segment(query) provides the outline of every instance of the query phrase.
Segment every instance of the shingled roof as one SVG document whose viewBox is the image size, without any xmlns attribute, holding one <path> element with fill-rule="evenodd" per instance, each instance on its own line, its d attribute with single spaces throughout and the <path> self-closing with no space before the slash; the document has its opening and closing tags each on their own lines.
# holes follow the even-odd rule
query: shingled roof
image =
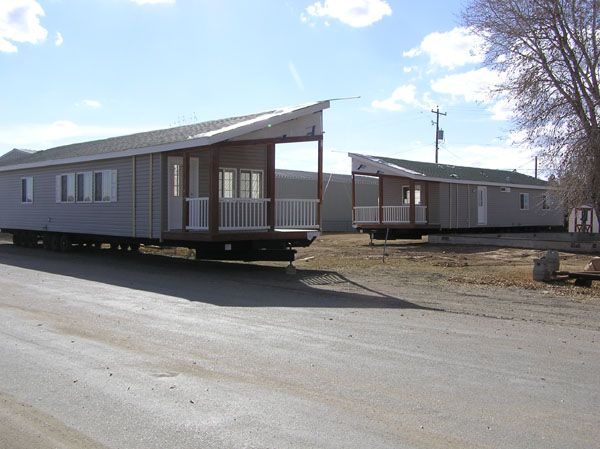
<svg viewBox="0 0 600 449">
<path fill-rule="evenodd" d="M 491 169 L 444 164 L 440 164 L 406 160 L 377 156 L 350 153 L 350 156 L 360 157 L 372 162 L 385 165 L 391 168 L 406 172 L 413 178 L 423 177 L 428 178 L 447 180 L 451 182 L 468 181 L 484 184 L 488 183 L 508 185 L 517 185 L 546 186 L 548 185 L 547 181 L 535 178 L 515 171 Z"/>
<path fill-rule="evenodd" d="M 130 152 L 140 149 L 151 149 L 146 152 L 154 152 L 167 151 L 174 148 L 160 147 L 182 143 L 181 147 L 206 145 L 236 137 L 248 132 L 293 118 L 298 114 L 307 113 L 316 109 L 324 109 L 330 106 L 328 101 L 321 101 L 298 106 L 278 109 L 252 114 L 202 122 L 194 124 L 162 129 L 103 139 L 60 146 L 26 155 L 19 155 L 18 160 L 11 157 L 0 158 L 0 167 L 6 167 L 17 164 L 22 165 L 32 164 L 41 165 L 46 162 L 97 156 L 97 158 L 120 157 L 119 153 Z"/>
</svg>

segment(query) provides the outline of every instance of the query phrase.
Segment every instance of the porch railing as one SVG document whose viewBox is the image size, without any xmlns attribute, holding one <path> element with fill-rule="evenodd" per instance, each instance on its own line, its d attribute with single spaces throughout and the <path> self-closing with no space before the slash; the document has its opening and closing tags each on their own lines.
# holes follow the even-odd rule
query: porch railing
<svg viewBox="0 0 600 449">
<path fill-rule="evenodd" d="M 268 229 L 267 218 L 267 204 L 271 200 L 267 198 L 252 199 L 236 198 L 221 198 L 219 201 L 220 205 L 219 209 L 219 230 L 231 231 L 236 230 L 261 230 Z"/>
<path fill-rule="evenodd" d="M 187 198 L 186 201 L 189 206 L 189 220 L 187 228 L 188 230 L 199 231 L 203 231 L 208 230 L 209 224 L 209 211 L 208 206 L 209 202 L 209 198 Z"/>
<path fill-rule="evenodd" d="M 410 224 L 410 205 L 403 205 L 401 206 L 383 206 L 383 218 L 381 222 L 385 224 Z M 379 206 L 368 206 L 364 207 L 354 207 L 354 223 L 366 223 L 371 224 L 376 223 L 380 223 L 379 218 Z M 420 224 L 427 224 L 426 215 L 427 206 L 419 205 L 415 205 L 415 223 Z"/>
<path fill-rule="evenodd" d="M 319 229 L 319 224 L 317 218 L 317 214 L 319 199 L 276 199 L 275 204 L 275 227 L 285 229 Z"/>
</svg>

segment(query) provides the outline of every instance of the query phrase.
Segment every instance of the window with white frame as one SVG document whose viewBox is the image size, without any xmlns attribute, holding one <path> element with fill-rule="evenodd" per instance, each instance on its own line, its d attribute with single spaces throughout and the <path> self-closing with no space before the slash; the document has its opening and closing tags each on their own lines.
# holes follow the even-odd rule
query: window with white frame
<svg viewBox="0 0 600 449">
<path fill-rule="evenodd" d="M 92 202 L 93 180 L 93 172 L 85 172 L 81 173 L 77 173 L 76 178 L 76 202 Z"/>
<path fill-rule="evenodd" d="M 33 177 L 22 177 L 21 180 L 21 199 L 22 203 L 33 203 Z"/>
<path fill-rule="evenodd" d="M 408 186 L 402 186 L 402 204 L 410 204 L 410 187 Z"/>
<path fill-rule="evenodd" d="M 94 184 L 93 188 L 94 192 L 94 202 L 117 202 L 117 170 L 104 170 L 94 172 Z"/>
<path fill-rule="evenodd" d="M 75 176 L 74 172 L 69 174 L 64 174 L 56 176 L 57 198 L 57 202 L 64 202 L 66 203 L 75 202 Z"/>
<path fill-rule="evenodd" d="M 219 171 L 219 198 L 234 198 L 235 196 L 236 188 L 235 183 L 236 179 L 236 170 L 232 169 L 221 168 Z"/>
<path fill-rule="evenodd" d="M 178 164 L 174 164 L 173 167 L 172 187 L 173 197 L 180 197 L 182 194 L 182 187 L 181 183 L 182 173 L 181 174 L 182 165 Z"/>
<path fill-rule="evenodd" d="M 529 193 L 520 193 L 520 210 L 529 210 Z"/>
<path fill-rule="evenodd" d="M 240 198 L 263 198 L 263 172 L 259 170 L 246 170 L 242 169 L 244 170 L 240 170 Z"/>
</svg>

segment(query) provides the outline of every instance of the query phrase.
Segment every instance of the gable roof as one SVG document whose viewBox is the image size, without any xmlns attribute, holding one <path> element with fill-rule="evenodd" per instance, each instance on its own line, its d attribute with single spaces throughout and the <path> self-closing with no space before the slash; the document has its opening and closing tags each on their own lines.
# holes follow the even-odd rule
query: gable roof
<svg viewBox="0 0 600 449">
<path fill-rule="evenodd" d="M 537 187 L 548 187 L 547 181 L 535 178 L 515 171 L 491 169 L 443 164 L 439 164 L 366 155 L 353 153 L 349 153 L 350 157 L 362 159 L 369 162 L 383 166 L 393 171 L 397 172 L 399 176 L 404 176 L 414 179 L 422 179 L 444 181 L 452 183 L 458 183 L 473 182 L 481 184 L 501 185 L 508 186 L 515 185 Z"/>
<path fill-rule="evenodd" d="M 0 165 L 6 165 L 15 163 L 20 160 L 21 160 L 34 153 L 36 151 L 25 149 L 19 149 L 15 148 L 0 156 Z"/>
<path fill-rule="evenodd" d="M 0 157 L 0 171 L 64 163 L 78 162 L 84 160 L 104 159 L 160 152 L 178 149 L 197 147 L 209 145 L 231 139 L 305 115 L 320 111 L 329 107 L 329 101 L 321 101 L 292 107 L 288 107 L 252 114 L 145 132 L 137 133 L 129 135 L 59 146 L 42 151 L 35 152 L 16 161 L 9 158 L 4 160 Z"/>
</svg>

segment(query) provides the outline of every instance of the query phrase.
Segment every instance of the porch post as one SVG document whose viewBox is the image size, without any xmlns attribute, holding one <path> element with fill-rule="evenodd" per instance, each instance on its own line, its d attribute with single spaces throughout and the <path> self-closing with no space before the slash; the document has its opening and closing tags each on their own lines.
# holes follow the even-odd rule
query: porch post
<svg viewBox="0 0 600 449">
<path fill-rule="evenodd" d="M 422 185 L 421 198 L 421 202 L 424 207 L 425 205 L 425 219 L 426 223 L 429 223 L 429 182 L 425 180 Z"/>
<path fill-rule="evenodd" d="M 355 212 L 356 194 L 355 179 L 355 175 L 356 174 L 352 173 L 352 223 L 356 222 L 355 221 Z"/>
<path fill-rule="evenodd" d="M 209 151 L 209 230 L 210 234 L 215 235 L 218 233 L 219 225 L 219 156 L 218 148 L 212 147 Z"/>
<path fill-rule="evenodd" d="M 267 204 L 267 224 L 270 230 L 275 230 L 275 157 L 275 144 L 272 143 L 267 145 L 267 167 L 266 190 L 266 197 L 271 200 Z"/>
<path fill-rule="evenodd" d="M 183 159 L 183 174 L 180 187 L 182 190 L 182 230 L 186 232 L 189 221 L 189 206 L 187 200 L 189 196 L 189 192 L 190 178 L 189 174 L 190 172 L 190 152 L 185 152 Z"/>
<path fill-rule="evenodd" d="M 323 202 L 323 139 L 321 136 L 318 141 L 318 159 L 317 194 L 319 202 L 317 209 L 317 224 L 321 230 L 321 210 Z"/>
<path fill-rule="evenodd" d="M 413 179 L 410 179 L 409 182 L 410 197 L 409 210 L 409 222 L 412 224 L 416 223 L 415 222 L 415 183 Z"/>
<path fill-rule="evenodd" d="M 378 178 L 379 195 L 378 199 L 379 203 L 379 224 L 383 223 L 383 199 L 384 197 L 383 192 L 384 194 L 383 187 L 383 176 L 379 175 Z"/>
</svg>

